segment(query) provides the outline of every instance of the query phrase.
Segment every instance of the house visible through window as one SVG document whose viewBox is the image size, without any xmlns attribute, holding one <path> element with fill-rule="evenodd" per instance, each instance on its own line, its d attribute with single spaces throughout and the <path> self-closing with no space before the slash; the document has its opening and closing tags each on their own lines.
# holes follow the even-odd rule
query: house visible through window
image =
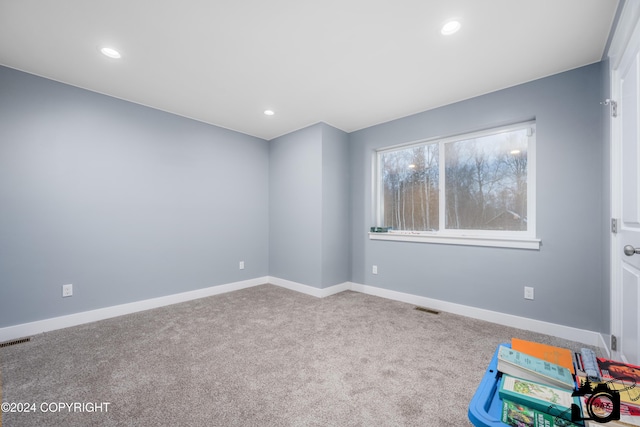
<svg viewBox="0 0 640 427">
<path fill-rule="evenodd" d="M 535 122 L 529 122 L 441 139 L 424 141 L 405 146 L 382 149 L 377 152 L 376 184 L 377 202 L 376 222 L 378 226 L 390 227 L 392 236 L 422 236 L 479 238 L 502 241 L 490 246 L 512 246 L 504 241 L 526 241 L 525 247 L 536 247 L 538 242 L 535 238 Z"/>
</svg>

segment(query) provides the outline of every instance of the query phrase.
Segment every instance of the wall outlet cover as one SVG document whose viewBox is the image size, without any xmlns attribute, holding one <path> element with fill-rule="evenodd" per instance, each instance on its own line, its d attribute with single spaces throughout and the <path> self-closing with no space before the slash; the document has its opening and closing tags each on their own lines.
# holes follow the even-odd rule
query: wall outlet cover
<svg viewBox="0 0 640 427">
<path fill-rule="evenodd" d="M 71 284 L 67 284 L 62 286 L 62 297 L 69 297 L 73 295 L 73 285 Z"/>
<path fill-rule="evenodd" d="M 524 298 L 526 299 L 533 300 L 534 298 L 534 288 L 532 287 L 525 287 L 524 290 Z"/>
</svg>

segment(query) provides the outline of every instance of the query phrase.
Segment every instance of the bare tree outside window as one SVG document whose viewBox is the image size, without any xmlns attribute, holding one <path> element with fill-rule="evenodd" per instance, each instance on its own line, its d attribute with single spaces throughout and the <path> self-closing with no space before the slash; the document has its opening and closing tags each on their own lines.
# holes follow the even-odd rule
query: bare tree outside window
<svg viewBox="0 0 640 427">
<path fill-rule="evenodd" d="M 446 228 L 452 229 L 527 231 L 527 134 L 525 129 L 478 138 L 445 143 L 446 175 Z"/>
<path fill-rule="evenodd" d="M 534 125 L 523 125 L 473 135 L 427 142 L 406 147 L 379 152 L 379 192 L 380 212 L 385 226 L 398 230 L 436 232 L 443 228 L 447 230 L 494 230 L 519 232 L 528 231 L 528 157 L 529 143 Z"/>
<path fill-rule="evenodd" d="M 439 229 L 439 144 L 427 144 L 385 153 L 381 157 L 381 177 L 383 186 L 384 214 L 386 225 L 395 229 L 429 231 Z"/>
</svg>

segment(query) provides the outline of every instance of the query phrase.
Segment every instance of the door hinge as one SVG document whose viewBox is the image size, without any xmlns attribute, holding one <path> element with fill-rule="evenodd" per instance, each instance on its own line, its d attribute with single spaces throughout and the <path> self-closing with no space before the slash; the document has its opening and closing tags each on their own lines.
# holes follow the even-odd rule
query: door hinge
<svg viewBox="0 0 640 427">
<path fill-rule="evenodd" d="M 615 335 L 611 335 L 611 339 L 610 346 L 612 351 L 617 351 L 617 339 Z"/>
<path fill-rule="evenodd" d="M 618 232 L 618 221 L 616 218 L 612 218 L 611 221 L 611 232 L 615 234 Z"/>
<path fill-rule="evenodd" d="M 610 106 L 610 112 L 612 117 L 617 117 L 618 113 L 618 111 L 617 102 L 613 100 L 609 99 L 607 99 L 603 102 L 601 102 L 601 104 Z"/>
</svg>

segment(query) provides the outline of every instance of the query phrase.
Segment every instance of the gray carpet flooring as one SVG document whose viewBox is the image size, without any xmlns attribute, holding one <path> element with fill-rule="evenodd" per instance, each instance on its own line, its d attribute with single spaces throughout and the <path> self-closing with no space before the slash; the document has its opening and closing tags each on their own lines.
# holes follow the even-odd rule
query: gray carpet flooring
<svg viewBox="0 0 640 427">
<path fill-rule="evenodd" d="M 432 314 L 417 310 L 411 305 L 349 291 L 320 299 L 271 285 L 265 285 L 33 336 L 31 342 L 0 348 L 0 369 L 3 402 L 35 403 L 36 413 L 3 413 L 2 426 L 451 426 L 470 426 L 467 415 L 469 403 L 498 344 L 517 337 L 579 350 L 581 344 L 447 313 Z M 105 403 L 102 410 L 90 412 L 91 404 Z M 77 404 L 70 409 L 56 403 Z"/>
</svg>

